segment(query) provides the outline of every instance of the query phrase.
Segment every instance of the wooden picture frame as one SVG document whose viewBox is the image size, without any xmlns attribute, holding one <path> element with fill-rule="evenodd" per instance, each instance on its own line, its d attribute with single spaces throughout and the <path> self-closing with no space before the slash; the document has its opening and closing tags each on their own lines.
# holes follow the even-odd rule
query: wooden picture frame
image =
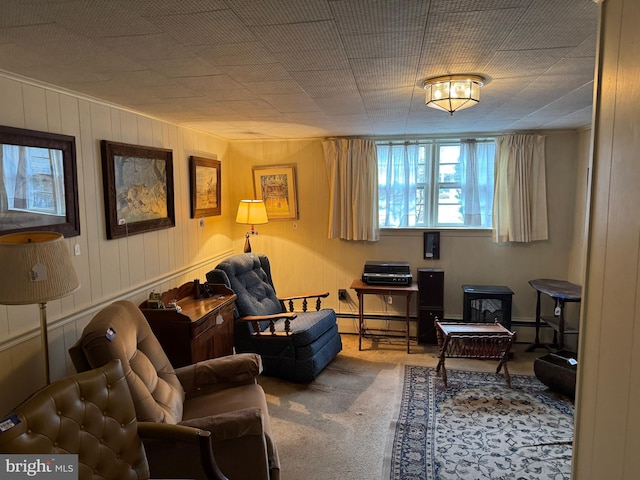
<svg viewBox="0 0 640 480">
<path fill-rule="evenodd" d="M 221 161 L 194 156 L 190 156 L 190 178 L 191 200 L 191 218 L 198 218 L 206 216 L 212 216 L 221 215 Z"/>
<path fill-rule="evenodd" d="M 103 174 L 106 227 L 107 239 L 113 239 L 175 226 L 173 171 L 173 151 L 168 149 L 140 146 L 102 140 L 101 147 Z"/>
<path fill-rule="evenodd" d="M 257 166 L 252 168 L 253 173 L 255 198 L 264 200 L 265 205 L 269 221 L 278 220 L 290 220 L 298 218 L 297 196 L 296 183 L 296 165 L 290 163 L 289 165 L 267 166 Z"/>
<path fill-rule="evenodd" d="M 4 126 L 0 126 L 0 235 L 29 231 L 52 231 L 60 233 L 66 237 L 80 236 L 80 230 L 75 137 L 71 136 Z"/>
</svg>

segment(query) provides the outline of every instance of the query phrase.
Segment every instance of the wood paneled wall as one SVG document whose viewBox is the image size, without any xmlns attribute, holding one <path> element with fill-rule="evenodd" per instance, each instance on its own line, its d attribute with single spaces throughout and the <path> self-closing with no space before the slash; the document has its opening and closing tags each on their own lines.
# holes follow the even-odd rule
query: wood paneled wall
<svg viewBox="0 0 640 480">
<path fill-rule="evenodd" d="M 229 202 L 231 197 L 231 171 L 227 157 L 228 143 L 215 137 L 188 130 L 111 106 L 6 75 L 0 75 L 0 125 L 72 135 L 76 138 L 81 235 L 67 240 L 71 251 L 79 244 L 81 254 L 72 258 L 82 287 L 71 296 L 47 303 L 52 380 L 73 372 L 66 352 L 86 323 L 98 309 L 117 298 L 128 298 L 137 302 L 145 298 L 151 289 L 161 291 L 194 278 L 201 278 L 218 260 L 232 252 L 233 244 L 231 233 L 235 209 Z M 173 149 L 176 227 L 114 240 L 106 240 L 100 148 L 99 143 L 103 139 L 148 146 Z M 20 306 L 0 306 L 0 410 L 7 411 L 42 385 L 38 306 L 34 305 Z M 206 157 L 217 156 L 222 162 L 222 216 L 205 218 L 204 227 L 200 227 L 198 219 L 190 219 L 188 157 L 195 154 Z"/>
<path fill-rule="evenodd" d="M 640 201 L 640 162 L 637 155 L 640 150 L 640 90 L 640 62 L 636 48 L 640 43 L 640 3 L 636 0 L 607 0 L 601 4 L 601 38 L 599 86 L 595 108 L 593 178 L 585 287 L 585 301 L 583 305 L 581 347 L 579 356 L 576 427 L 573 478 L 580 480 L 630 480 L 638 478 L 640 466 L 640 357 L 636 350 L 640 345 L 640 224 L 638 212 Z"/>
</svg>

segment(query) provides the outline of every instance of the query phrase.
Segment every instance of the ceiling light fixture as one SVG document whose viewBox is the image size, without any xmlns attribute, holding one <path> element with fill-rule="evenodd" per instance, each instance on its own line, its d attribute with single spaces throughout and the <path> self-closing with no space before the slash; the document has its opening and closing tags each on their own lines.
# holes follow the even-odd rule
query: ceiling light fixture
<svg viewBox="0 0 640 480">
<path fill-rule="evenodd" d="M 484 84 L 485 80 L 484 77 L 476 75 L 449 75 L 428 79 L 423 82 L 423 87 L 426 91 L 426 97 L 425 104 L 430 107 L 448 112 L 452 115 L 456 111 L 471 107 L 479 102 L 480 98 L 480 89 Z"/>
</svg>

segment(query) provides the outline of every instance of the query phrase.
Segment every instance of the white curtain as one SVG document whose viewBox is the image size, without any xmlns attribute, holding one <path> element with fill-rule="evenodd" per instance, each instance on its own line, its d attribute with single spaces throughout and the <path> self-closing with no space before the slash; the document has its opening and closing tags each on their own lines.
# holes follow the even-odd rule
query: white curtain
<svg viewBox="0 0 640 480">
<path fill-rule="evenodd" d="M 378 163 L 381 177 L 379 181 L 381 208 L 385 214 L 382 223 L 382 227 L 408 227 L 416 225 L 417 215 L 416 209 L 418 166 L 420 147 L 417 143 L 406 143 L 404 144 L 390 144 L 378 146 Z"/>
<path fill-rule="evenodd" d="M 473 139 L 461 141 L 460 158 L 462 177 L 462 206 L 463 222 L 465 226 L 474 227 L 492 227 L 492 201 L 494 189 L 494 170 L 495 144 L 491 142 L 478 142 Z"/>
<path fill-rule="evenodd" d="M 347 240 L 358 240 L 375 241 L 379 240 L 377 159 L 375 141 L 363 139 L 333 139 L 324 141 L 323 144 L 330 185 L 329 238 L 339 238 Z"/>
<path fill-rule="evenodd" d="M 548 239 L 547 205 L 546 198 L 545 143 L 545 137 L 538 135 L 507 135 L 496 139 L 496 182 L 494 198 L 493 224 L 495 242 L 529 242 Z"/>
</svg>

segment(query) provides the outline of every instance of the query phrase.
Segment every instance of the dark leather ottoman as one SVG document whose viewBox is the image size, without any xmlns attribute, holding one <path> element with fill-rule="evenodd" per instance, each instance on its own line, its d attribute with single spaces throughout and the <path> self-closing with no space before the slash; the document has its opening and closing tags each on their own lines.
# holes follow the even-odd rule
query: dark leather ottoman
<svg viewBox="0 0 640 480">
<path fill-rule="evenodd" d="M 576 359 L 576 353 L 563 350 L 537 358 L 534 362 L 534 373 L 538 379 L 552 390 L 565 395 L 573 399 L 575 398 L 575 390 L 577 365 L 571 365 L 568 360 L 571 358 Z"/>
</svg>

